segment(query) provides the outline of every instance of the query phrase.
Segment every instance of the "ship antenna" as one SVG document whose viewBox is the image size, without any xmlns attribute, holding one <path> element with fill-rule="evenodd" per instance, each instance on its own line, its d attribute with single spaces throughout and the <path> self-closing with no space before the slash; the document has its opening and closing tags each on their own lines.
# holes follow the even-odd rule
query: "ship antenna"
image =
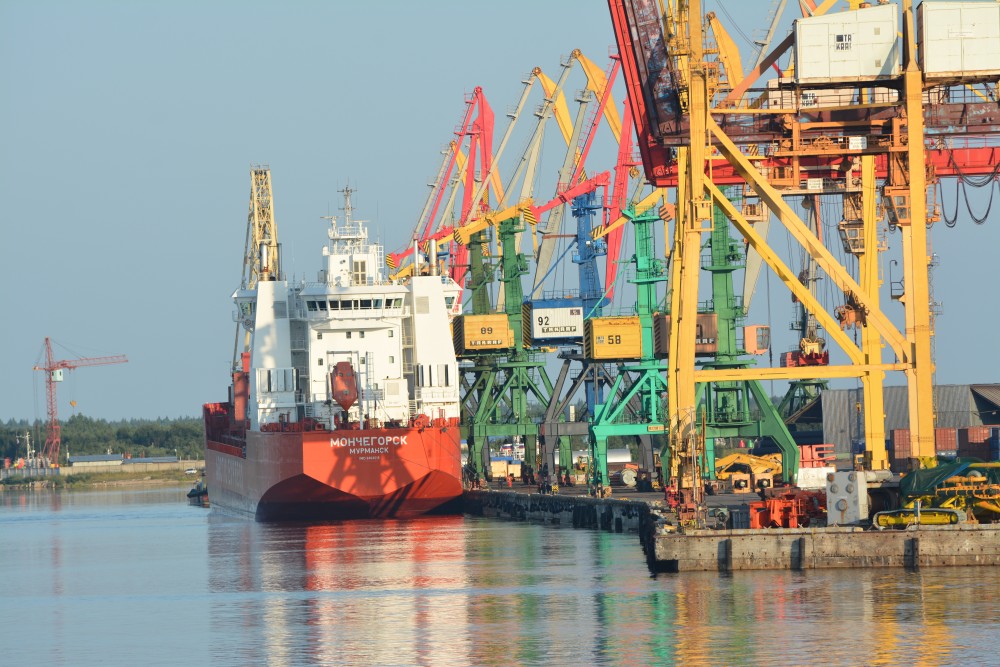
<svg viewBox="0 0 1000 667">
<path fill-rule="evenodd" d="M 352 215 L 353 209 L 351 201 L 351 195 L 353 191 L 348 184 L 345 188 L 339 191 L 344 194 L 344 205 L 342 209 L 345 213 L 345 223 L 349 225 L 352 221 Z"/>
</svg>

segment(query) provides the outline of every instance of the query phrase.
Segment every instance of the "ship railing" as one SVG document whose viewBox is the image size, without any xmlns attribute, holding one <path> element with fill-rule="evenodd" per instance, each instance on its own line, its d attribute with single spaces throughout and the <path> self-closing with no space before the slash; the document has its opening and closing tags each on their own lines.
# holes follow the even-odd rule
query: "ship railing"
<svg viewBox="0 0 1000 667">
<path fill-rule="evenodd" d="M 297 351 L 306 350 L 307 348 L 307 339 L 303 337 L 293 337 L 290 342 L 290 348 Z"/>
</svg>

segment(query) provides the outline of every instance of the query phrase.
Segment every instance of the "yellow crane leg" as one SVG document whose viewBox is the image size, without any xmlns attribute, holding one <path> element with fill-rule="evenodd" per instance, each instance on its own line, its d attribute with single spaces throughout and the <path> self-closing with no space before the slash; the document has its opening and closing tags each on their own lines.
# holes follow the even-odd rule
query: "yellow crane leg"
<svg viewBox="0 0 1000 667">
<path fill-rule="evenodd" d="M 933 363 L 931 349 L 932 332 L 928 275 L 926 184 L 922 87 L 922 76 L 916 62 L 912 0 L 903 0 L 903 23 L 907 36 L 907 60 L 904 72 L 904 87 L 907 117 L 909 180 L 910 225 L 901 225 L 903 245 L 904 281 L 906 289 L 906 337 L 912 359 L 907 376 L 911 448 L 911 456 L 918 459 L 934 456 Z"/>
<path fill-rule="evenodd" d="M 872 308 L 879 309 L 879 289 L 881 284 L 878 273 L 878 263 L 879 247 L 877 235 L 875 159 L 873 155 L 863 155 L 861 159 L 862 185 L 862 203 L 864 252 L 859 259 L 859 277 L 861 288 L 870 295 Z M 864 408 L 866 467 L 872 470 L 887 470 L 889 466 L 885 443 L 884 397 L 883 393 L 884 373 L 880 370 L 868 370 L 861 376 L 863 392 Z M 866 365 L 880 365 L 882 361 L 882 343 L 878 332 L 871 326 L 863 326 L 862 331 L 862 352 Z"/>
</svg>

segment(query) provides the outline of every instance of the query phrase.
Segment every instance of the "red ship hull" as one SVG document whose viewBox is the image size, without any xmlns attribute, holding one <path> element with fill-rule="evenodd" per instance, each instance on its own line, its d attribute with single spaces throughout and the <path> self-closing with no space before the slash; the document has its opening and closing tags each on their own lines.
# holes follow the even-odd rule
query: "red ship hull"
<svg viewBox="0 0 1000 667">
<path fill-rule="evenodd" d="M 245 438 L 216 437 L 209 431 L 206 441 L 206 475 L 213 507 L 253 517 L 261 521 L 292 520 L 328 520 L 413 517 L 437 509 L 462 495 L 462 486 L 459 429 L 454 425 L 434 425 L 423 427 L 384 428 L 361 430 L 322 430 L 287 432 L 247 432 Z"/>
</svg>

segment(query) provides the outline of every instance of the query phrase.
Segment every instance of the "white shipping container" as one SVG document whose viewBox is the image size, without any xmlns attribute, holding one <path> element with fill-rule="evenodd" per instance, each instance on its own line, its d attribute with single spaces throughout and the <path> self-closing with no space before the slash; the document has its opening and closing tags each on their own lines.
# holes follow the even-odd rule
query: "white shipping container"
<svg viewBox="0 0 1000 667">
<path fill-rule="evenodd" d="M 583 308 L 579 306 L 572 306 L 568 307 L 548 307 L 544 308 L 534 307 L 531 312 L 531 335 L 533 340 L 572 338 L 582 338 L 584 331 Z"/>
<path fill-rule="evenodd" d="M 987 76 L 1000 74 L 1000 4 L 994 0 L 977 2 L 923 2 L 917 9 L 918 59 L 927 79 L 960 77 L 965 76 Z"/>
<path fill-rule="evenodd" d="M 900 50 L 897 37 L 899 25 L 897 4 L 887 4 L 861 9 L 795 20 L 794 29 L 795 81 L 800 84 L 820 84 L 873 81 L 895 77 L 900 74 Z"/>
</svg>

